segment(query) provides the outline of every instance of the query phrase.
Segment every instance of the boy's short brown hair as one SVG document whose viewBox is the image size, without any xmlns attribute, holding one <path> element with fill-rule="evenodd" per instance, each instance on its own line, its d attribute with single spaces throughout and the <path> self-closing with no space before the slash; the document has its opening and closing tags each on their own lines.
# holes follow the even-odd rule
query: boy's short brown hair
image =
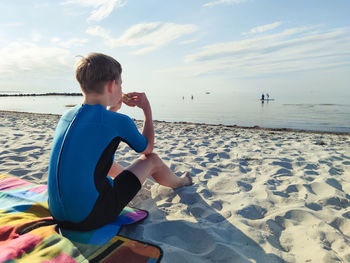
<svg viewBox="0 0 350 263">
<path fill-rule="evenodd" d="M 112 80 L 119 81 L 122 71 L 120 63 L 113 58 L 109 56 L 99 53 L 91 53 L 86 57 L 81 60 L 78 64 L 76 70 L 76 78 L 79 83 L 81 88 L 84 93 L 96 93 L 100 94 L 103 93 L 103 88 L 107 82 Z"/>
</svg>

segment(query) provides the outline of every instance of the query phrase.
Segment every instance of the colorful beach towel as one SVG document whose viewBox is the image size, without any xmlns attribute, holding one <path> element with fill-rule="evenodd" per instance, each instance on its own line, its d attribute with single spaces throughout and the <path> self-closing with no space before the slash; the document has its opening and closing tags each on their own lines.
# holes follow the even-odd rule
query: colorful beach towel
<svg viewBox="0 0 350 263">
<path fill-rule="evenodd" d="M 93 231 L 85 232 L 68 231 L 63 229 L 58 229 L 49 212 L 47 201 L 47 189 L 46 185 L 36 185 L 16 177 L 4 175 L 0 175 L 0 262 L 63 262 L 67 263 L 74 262 L 136 262 L 153 263 L 160 262 L 163 253 L 159 247 L 118 235 L 120 229 L 123 225 L 137 223 L 147 217 L 147 212 L 139 209 L 126 207 L 115 222 Z"/>
</svg>

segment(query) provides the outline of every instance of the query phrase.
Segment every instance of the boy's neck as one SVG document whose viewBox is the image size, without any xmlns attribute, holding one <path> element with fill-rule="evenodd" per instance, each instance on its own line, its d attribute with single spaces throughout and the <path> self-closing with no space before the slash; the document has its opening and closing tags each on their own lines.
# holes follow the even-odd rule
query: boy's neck
<svg viewBox="0 0 350 263">
<path fill-rule="evenodd" d="M 82 94 L 84 95 L 84 99 L 82 103 L 85 104 L 93 105 L 100 104 L 104 106 L 106 108 L 108 103 L 104 95 L 105 94 L 96 94 L 93 93 L 89 94 Z"/>
</svg>

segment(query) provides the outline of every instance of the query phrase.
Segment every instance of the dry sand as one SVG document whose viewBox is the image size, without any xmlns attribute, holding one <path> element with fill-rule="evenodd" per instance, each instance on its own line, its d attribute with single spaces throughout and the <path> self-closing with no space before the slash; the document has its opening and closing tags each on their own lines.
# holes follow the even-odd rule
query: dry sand
<svg viewBox="0 0 350 263">
<path fill-rule="evenodd" d="M 150 215 L 143 223 L 124 228 L 121 234 L 158 245 L 164 250 L 163 262 L 328 262 L 350 262 L 350 135 L 235 128 L 231 127 L 190 124 L 155 122 L 156 142 L 155 150 L 175 172 L 192 171 L 194 186 L 174 190 L 158 185 L 151 180 L 146 181 L 143 188 L 131 204 L 149 211 Z M 8 112 L 0 112 L 0 173 L 13 175 L 38 183 L 46 183 L 48 164 L 53 133 L 59 116 Z M 130 165 L 137 156 L 126 144 L 121 144 L 118 150 L 116 159 L 124 166 Z"/>
</svg>

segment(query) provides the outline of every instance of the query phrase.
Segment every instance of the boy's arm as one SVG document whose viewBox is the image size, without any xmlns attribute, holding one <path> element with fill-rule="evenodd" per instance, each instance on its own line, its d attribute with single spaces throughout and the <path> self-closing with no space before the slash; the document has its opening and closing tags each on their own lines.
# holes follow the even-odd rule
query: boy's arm
<svg viewBox="0 0 350 263">
<path fill-rule="evenodd" d="M 147 147 L 146 148 L 142 153 L 147 155 L 148 154 L 152 153 L 154 145 L 154 131 L 152 115 L 151 107 L 149 102 L 145 93 L 141 93 L 133 92 L 132 93 L 128 93 L 127 95 L 123 100 L 124 103 L 129 106 L 136 106 L 142 109 L 144 113 L 144 119 L 142 135 L 147 139 L 148 143 Z"/>
<path fill-rule="evenodd" d="M 142 134 L 145 136 L 148 141 L 148 144 L 146 148 L 143 152 L 143 154 L 147 154 L 145 155 L 152 153 L 154 145 L 154 129 L 152 117 L 152 113 L 151 108 L 149 103 L 148 102 L 148 106 L 144 108 L 143 107 L 144 115 L 144 121 Z"/>
</svg>

